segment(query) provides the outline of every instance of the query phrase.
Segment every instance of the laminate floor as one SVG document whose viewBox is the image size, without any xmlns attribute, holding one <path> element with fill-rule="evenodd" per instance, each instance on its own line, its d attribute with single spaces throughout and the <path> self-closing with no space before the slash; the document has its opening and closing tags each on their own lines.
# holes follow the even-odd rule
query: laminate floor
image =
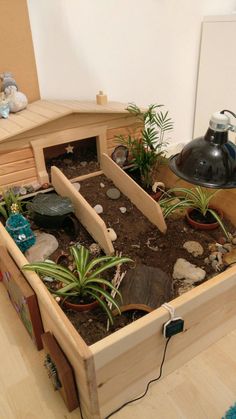
<svg viewBox="0 0 236 419">
<path fill-rule="evenodd" d="M 229 407 L 236 402 L 236 330 L 235 330 L 158 383 L 152 384 L 145 398 L 126 407 L 111 418 L 117 419 L 220 419 Z M 21 323 L 12 307 L 2 284 L 0 282 L 0 357 L 1 361 L 0 372 L 0 419 L 80 419 L 79 408 L 69 414 L 58 392 L 53 391 L 45 371 L 42 366 L 44 357 L 43 351 L 36 351 Z"/>
</svg>

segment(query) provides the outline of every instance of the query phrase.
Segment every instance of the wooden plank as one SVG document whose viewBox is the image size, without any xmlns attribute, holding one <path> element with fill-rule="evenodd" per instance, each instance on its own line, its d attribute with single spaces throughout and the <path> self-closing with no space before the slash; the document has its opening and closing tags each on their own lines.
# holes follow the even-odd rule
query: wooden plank
<svg viewBox="0 0 236 419">
<path fill-rule="evenodd" d="M 30 159 L 26 159 L 19 161 L 0 165 L 0 176 L 5 175 L 10 173 L 14 173 L 15 178 L 17 179 L 17 174 L 16 172 L 31 168 L 35 168 L 35 163 L 34 158 L 28 158 Z"/>
<path fill-rule="evenodd" d="M 25 328 L 36 346 L 38 350 L 42 349 L 42 341 L 41 336 L 43 332 L 43 328 L 36 295 L 25 279 L 22 274 L 8 253 L 4 246 L 0 246 L 0 267 L 3 277 L 3 282 L 7 290 L 8 294 L 13 306 L 20 318 Z"/>
<path fill-rule="evenodd" d="M 7 190 L 9 187 L 14 186 L 25 186 L 30 185 L 36 182 L 38 182 L 37 179 L 37 177 L 31 177 L 33 178 L 29 178 L 18 181 L 14 181 L 11 183 L 9 183 L 1 185 L 1 189 L 3 190 Z"/>
<path fill-rule="evenodd" d="M 107 139 L 110 140 L 110 139 L 115 140 L 117 145 L 120 143 L 116 140 L 115 139 L 116 136 L 121 135 L 127 136 L 136 134 L 137 136 L 141 131 L 140 124 L 136 123 L 126 127 L 122 127 L 110 129 L 107 130 Z"/>
<path fill-rule="evenodd" d="M 130 200 L 154 225 L 158 227 L 161 232 L 165 233 L 167 228 L 165 223 L 161 209 L 158 203 L 156 202 L 133 180 L 107 155 L 103 153 L 101 161 L 101 167 L 105 175 L 112 180 L 115 185 L 120 189 L 123 194 L 127 196 Z"/>
<path fill-rule="evenodd" d="M 97 374 L 97 380 L 102 416 L 105 416 L 125 402 L 137 396 L 144 391 L 146 383 L 158 374 L 165 343 L 162 333 L 163 324 L 169 319 L 169 315 L 164 308 L 159 308 L 141 319 L 90 347 L 94 355 L 95 366 Z M 165 363 L 164 376 L 170 373 L 223 336 L 235 328 L 236 314 L 235 300 L 236 296 L 236 266 L 208 281 L 171 302 L 178 315 L 183 317 L 185 324 L 185 331 L 173 338 L 169 345 Z"/>
<path fill-rule="evenodd" d="M 112 243 L 108 234 L 106 226 L 104 222 L 101 218 L 95 211 L 88 203 L 85 199 L 74 187 L 71 183 L 57 167 L 51 166 L 51 172 L 52 184 L 57 192 L 62 196 L 70 198 L 74 205 L 75 211 L 76 216 L 79 220 L 84 226 L 90 234 L 99 244 L 106 254 L 110 255 L 114 253 L 114 249 Z"/>
<path fill-rule="evenodd" d="M 23 117 L 20 112 L 18 113 L 13 114 L 11 113 L 9 114 L 8 121 L 12 122 L 18 125 L 18 126 L 24 130 L 28 130 L 34 127 L 35 125 L 35 123 L 31 121 L 30 120 Z"/>
<path fill-rule="evenodd" d="M 0 178 L 0 186 L 5 185 L 12 183 L 16 180 L 17 181 L 19 181 L 34 177 L 37 177 L 36 168 L 34 167 L 28 169 L 22 170 L 16 173 L 10 173 L 6 175 L 1 175 Z"/>
<path fill-rule="evenodd" d="M 35 102 L 31 104 L 30 109 L 32 111 L 42 116 L 44 116 L 49 120 L 51 120 L 56 119 L 60 117 L 60 114 L 59 114 L 53 110 L 46 107 L 41 102 Z"/>
<path fill-rule="evenodd" d="M 28 159 L 33 157 L 33 153 L 32 149 L 28 147 L 23 149 L 14 151 L 7 153 L 1 152 L 0 155 L 0 165 L 19 161 L 23 159 Z"/>
<path fill-rule="evenodd" d="M 8 140 L 7 145 L 9 145 L 9 141 L 17 141 L 17 144 L 21 143 L 21 141 L 27 138 L 34 140 L 37 136 L 59 131 L 72 128 L 90 126 L 103 126 L 105 125 L 111 128 L 114 128 L 131 124 L 135 122 L 136 118 L 129 115 L 119 114 L 94 114 L 84 113 L 82 114 L 76 113 L 60 117 L 55 120 L 49 121 L 45 118 L 44 122 L 36 124 L 35 128 L 32 129 L 23 133 L 16 133 L 16 135 L 12 135 Z M 4 137 L 0 137 L 0 141 L 4 141 Z M 31 112 L 31 114 L 41 116 L 32 112 Z M 0 125 L 1 128 L 1 122 Z"/>
<path fill-rule="evenodd" d="M 92 354 L 90 350 L 56 302 L 46 288 L 39 277 L 34 272 L 24 271 L 24 275 L 27 280 L 36 293 L 44 326 L 44 330 L 52 332 L 74 369 L 75 377 L 79 391 L 81 407 L 84 417 L 90 419 L 101 419 L 98 403 L 96 384 L 96 379 Z M 28 262 L 0 222 L 0 237 L 14 261 L 20 269 Z"/>
</svg>

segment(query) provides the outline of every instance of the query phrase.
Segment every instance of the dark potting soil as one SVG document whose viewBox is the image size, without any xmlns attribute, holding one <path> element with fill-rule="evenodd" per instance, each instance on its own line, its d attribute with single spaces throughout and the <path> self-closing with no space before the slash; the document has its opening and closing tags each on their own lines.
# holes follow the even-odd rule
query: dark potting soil
<svg viewBox="0 0 236 419">
<path fill-rule="evenodd" d="M 189 215 L 191 219 L 199 223 L 204 224 L 212 224 L 216 222 L 216 220 L 214 216 L 208 211 L 204 217 L 197 209 L 193 209 Z"/>
<path fill-rule="evenodd" d="M 112 243 L 116 251 L 131 258 L 135 263 L 121 267 L 126 270 L 134 268 L 135 264 L 141 263 L 150 266 L 160 268 L 172 278 L 174 264 L 178 258 L 184 258 L 205 270 L 207 275 L 205 281 L 217 274 L 210 265 L 204 265 L 204 259 L 209 255 L 208 244 L 217 241 L 223 236 L 220 228 L 210 231 L 200 231 L 192 229 L 186 222 L 184 218 L 168 218 L 166 234 L 162 234 L 122 193 L 118 200 L 113 200 L 107 197 L 106 192 L 109 188 L 114 187 L 111 181 L 102 175 L 81 181 L 81 193 L 93 207 L 97 204 L 103 205 L 103 213 L 99 215 L 105 222 L 107 227 L 113 228 L 117 235 L 117 240 Z M 95 311 L 80 313 L 65 309 L 65 313 L 88 345 L 92 344 L 140 317 L 144 312 L 124 313 L 120 316 L 116 316 L 114 325 L 107 332 L 107 315 L 98 307 Z M 88 248 L 94 241 L 81 224 L 79 224 L 78 235 L 72 239 L 63 229 L 47 231 L 55 236 L 59 242 L 59 249 L 51 256 L 55 261 L 61 250 L 68 253 L 68 246 L 79 242 Z M 194 257 L 183 248 L 184 242 L 189 240 L 197 241 L 203 246 L 204 252 L 202 256 Z M 178 295 L 179 282 L 175 282 L 172 291 L 172 298 Z M 233 226 L 226 222 L 229 231 L 234 232 Z M 120 207 L 126 207 L 126 212 L 121 214 Z"/>
<path fill-rule="evenodd" d="M 78 142 L 72 142 L 70 146 L 74 149 L 72 153 L 63 153 L 58 156 L 49 158 L 45 158 L 47 171 L 50 177 L 50 170 L 51 166 L 55 166 L 59 168 L 63 172 L 67 178 L 72 179 L 82 175 L 95 172 L 101 169 L 100 168 L 97 158 L 96 145 L 94 147 L 92 142 L 90 147 L 88 146 L 88 142 L 86 142 L 86 147 L 83 147 L 83 141 Z"/>
</svg>

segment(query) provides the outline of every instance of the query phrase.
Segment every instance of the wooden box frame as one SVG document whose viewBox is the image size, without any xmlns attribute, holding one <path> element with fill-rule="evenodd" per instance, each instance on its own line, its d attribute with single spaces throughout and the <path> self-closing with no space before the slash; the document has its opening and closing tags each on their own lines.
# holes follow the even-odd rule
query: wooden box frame
<svg viewBox="0 0 236 419">
<path fill-rule="evenodd" d="M 0 268 L 2 276 L 2 281 L 7 291 L 10 300 L 13 306 L 21 320 L 24 326 L 38 350 L 43 348 L 41 336 L 43 332 L 43 327 L 42 323 L 36 295 L 34 291 L 30 286 L 19 269 L 15 264 L 4 246 L 0 246 Z"/>
<path fill-rule="evenodd" d="M 79 393 L 81 406 L 84 418 L 91 419 L 103 418 L 127 401 L 139 395 L 145 388 L 148 381 L 156 376 L 159 369 L 165 343 L 162 333 L 162 327 L 169 317 L 165 309 L 161 307 L 157 309 L 119 331 L 92 345 L 88 346 L 76 331 L 65 315 L 44 286 L 38 276 L 32 272 L 25 271 L 24 275 L 37 294 L 44 327 L 46 331 L 51 331 L 74 369 L 75 378 Z M 174 337 L 168 348 L 164 371 L 164 376 L 185 363 L 207 347 L 235 328 L 236 314 L 236 267 L 232 267 L 194 289 L 175 299 L 171 303 L 178 315 L 183 317 L 185 324 L 184 332 Z M 120 184 L 121 168 L 114 169 L 114 163 L 104 154 L 100 165 L 106 175 L 113 173 L 111 177 L 114 183 L 121 188 L 122 192 L 127 193 L 127 183 L 131 200 L 138 206 L 149 200 L 143 199 L 145 192 L 141 192 L 137 185 L 121 177 Z M 20 268 L 28 261 L 17 247 L 2 225 L 0 225 L 0 239 Z M 83 199 L 76 200 L 80 194 L 76 192 L 68 180 L 64 183 L 57 168 L 52 175 L 54 187 L 60 193 L 59 186 L 78 203 L 78 214 L 83 206 Z M 235 224 L 234 206 L 235 196 L 234 192 L 223 191 L 217 199 L 220 207 L 227 205 L 226 211 L 228 216 Z M 144 203 L 144 209 L 149 218 L 158 214 L 157 219 L 158 226 L 164 233 L 166 225 L 161 217 L 159 205 L 155 203 L 155 208 Z M 177 179 L 166 170 L 159 176 L 169 186 L 174 186 Z M 103 227 L 101 221 L 100 226 L 93 235 L 98 238 L 106 236 L 101 232 Z M 103 247 L 106 252 L 112 252 L 105 239 Z M 84 224 L 91 223 L 91 219 L 84 217 Z M 92 214 L 85 205 L 85 213 Z"/>
</svg>

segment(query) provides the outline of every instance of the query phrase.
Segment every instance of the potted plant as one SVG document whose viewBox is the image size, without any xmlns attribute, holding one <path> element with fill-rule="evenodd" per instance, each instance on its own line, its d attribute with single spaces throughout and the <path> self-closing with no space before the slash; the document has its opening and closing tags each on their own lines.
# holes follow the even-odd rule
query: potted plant
<svg viewBox="0 0 236 419">
<path fill-rule="evenodd" d="M 100 275 L 104 272 L 111 268 L 131 261 L 128 257 L 109 256 L 105 256 L 89 259 L 89 251 L 82 245 L 78 247 L 74 246 L 70 247 L 70 252 L 73 258 L 73 271 L 67 268 L 51 261 L 33 263 L 24 265 L 22 269 L 27 270 L 34 271 L 44 277 L 49 277 L 55 281 L 58 287 L 49 290 L 55 295 L 63 298 L 63 302 L 67 307 L 77 311 L 84 311 L 89 310 L 95 307 L 99 304 L 106 313 L 111 323 L 113 323 L 112 314 L 112 309 L 113 305 L 119 312 L 119 305 L 108 290 L 116 292 L 121 299 L 121 295 L 111 282 Z M 111 302 L 111 309 L 108 303 Z"/>
<path fill-rule="evenodd" d="M 167 145 L 165 138 L 165 133 L 173 128 L 173 124 L 171 118 L 168 117 L 168 110 L 164 113 L 158 109 L 163 105 L 150 105 L 146 111 L 142 112 L 140 108 L 135 104 L 131 104 L 126 108 L 130 113 L 137 117 L 140 123 L 138 128 L 139 132 L 133 136 L 131 135 L 126 136 L 120 135 L 116 137 L 121 144 L 127 147 L 131 158 L 130 162 L 133 167 L 129 170 L 138 172 L 141 186 L 149 192 L 152 191 L 153 177 L 153 171 L 158 169 L 158 166 L 165 162 L 165 148 Z M 141 128 L 141 134 L 140 131 L 140 126 Z"/>
<path fill-rule="evenodd" d="M 222 221 L 223 215 L 222 211 L 211 206 L 210 203 L 212 199 L 220 190 L 217 190 L 211 193 L 199 186 L 192 189 L 182 188 L 173 188 L 167 191 L 159 201 L 161 207 L 165 218 L 177 210 L 187 209 L 186 214 L 186 218 L 189 224 L 195 229 L 208 230 L 216 229 L 219 225 L 227 238 L 229 235 Z M 178 193 L 177 199 L 173 199 L 173 194 L 175 194 Z"/>
</svg>

